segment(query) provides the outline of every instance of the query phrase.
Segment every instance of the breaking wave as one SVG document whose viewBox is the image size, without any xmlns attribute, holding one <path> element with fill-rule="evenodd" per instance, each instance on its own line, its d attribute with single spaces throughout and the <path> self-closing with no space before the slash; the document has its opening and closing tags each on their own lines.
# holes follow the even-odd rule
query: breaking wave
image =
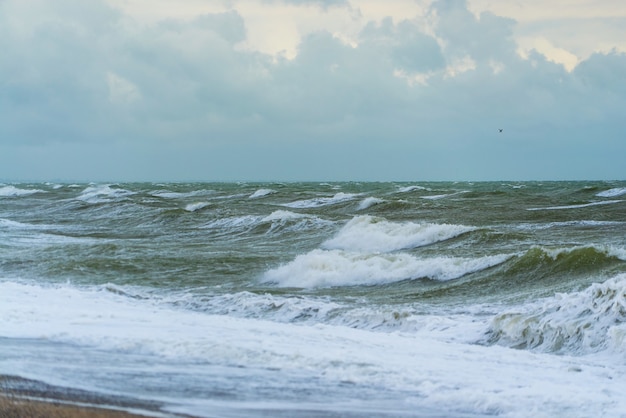
<svg viewBox="0 0 626 418">
<path fill-rule="evenodd" d="M 568 248 L 556 248 L 552 249 L 535 246 L 522 253 L 507 266 L 506 275 L 518 277 L 528 277 L 536 279 L 543 277 L 557 277 L 558 273 L 575 274 L 587 274 L 611 263 L 622 261 L 626 261 L 626 252 L 624 248 L 604 246 L 579 246 Z"/>
<path fill-rule="evenodd" d="M 283 204 L 283 206 L 291 208 L 297 208 L 301 209 L 310 208 L 314 208 L 342 203 L 348 201 L 352 200 L 358 196 L 358 194 L 346 193 L 340 192 L 331 197 L 324 197 L 302 200 L 297 201 L 289 203 Z"/>
<path fill-rule="evenodd" d="M 257 227 L 267 227 L 264 231 L 268 233 L 282 231 L 297 231 L 309 229 L 316 229 L 326 227 L 333 225 L 332 221 L 325 220 L 313 215 L 295 213 L 290 211 L 278 210 L 266 216 L 258 215 L 250 215 L 217 219 L 202 226 L 203 229 L 209 229 L 218 230 L 223 233 L 238 233 L 248 231 Z"/>
<path fill-rule="evenodd" d="M 623 201 L 621 200 L 611 200 L 609 201 L 604 201 L 592 202 L 583 204 L 565 205 L 561 206 L 543 207 L 539 207 L 529 208 L 526 210 L 530 211 L 553 210 L 560 210 L 575 209 L 602 205 L 613 204 L 618 203 Z"/>
<path fill-rule="evenodd" d="M 98 203 L 107 202 L 132 195 L 136 194 L 135 193 L 125 189 L 112 187 L 109 185 L 93 185 L 95 186 L 90 186 L 84 189 L 81 194 L 77 199 L 89 203 Z"/>
<path fill-rule="evenodd" d="M 443 257 L 425 258 L 419 258 L 409 254 L 369 254 L 350 252 L 339 250 L 327 250 L 317 249 L 305 254 L 299 255 L 291 262 L 266 272 L 262 277 L 262 281 L 276 284 L 280 287 L 311 288 L 368 285 L 381 285 L 408 280 L 425 278 L 438 281 L 446 281 L 455 279 L 502 263 L 512 256 L 504 254 L 477 258 Z"/>
<path fill-rule="evenodd" d="M 365 215 L 355 217 L 351 220 L 340 230 L 336 236 L 326 241 L 322 246 L 326 249 L 338 249 L 356 251 L 387 252 L 423 246 L 450 239 L 475 229 L 474 227 L 459 225 L 425 223 L 421 224 L 410 222 L 397 223 L 388 221 L 382 218 Z"/>
<path fill-rule="evenodd" d="M 511 311 L 499 314 L 493 320 L 489 330 L 489 342 L 522 349 L 532 349 L 549 352 L 573 354 L 586 354 L 606 350 L 613 350 L 626 355 L 626 274 L 621 274 L 602 283 L 596 283 L 581 292 L 558 294 L 539 303 L 523 307 L 518 311 Z"/>
<path fill-rule="evenodd" d="M 270 189 L 260 189 L 256 191 L 253 194 L 248 197 L 251 199 L 255 199 L 270 195 L 271 194 L 276 193 L 274 190 Z"/>
<path fill-rule="evenodd" d="M 0 197 L 17 197 L 35 194 L 38 193 L 44 193 L 45 191 L 38 189 L 25 189 L 17 188 L 14 186 L 8 185 L 10 186 L 6 186 L 0 187 Z"/>
<path fill-rule="evenodd" d="M 360 202 L 358 206 L 358 210 L 364 210 L 370 207 L 384 202 L 384 200 L 379 198 L 371 197 L 369 197 L 364 199 Z"/>
<path fill-rule="evenodd" d="M 596 194 L 596 196 L 601 197 L 615 197 L 620 196 L 626 194 L 626 188 L 622 187 L 623 188 L 613 188 Z"/>
</svg>

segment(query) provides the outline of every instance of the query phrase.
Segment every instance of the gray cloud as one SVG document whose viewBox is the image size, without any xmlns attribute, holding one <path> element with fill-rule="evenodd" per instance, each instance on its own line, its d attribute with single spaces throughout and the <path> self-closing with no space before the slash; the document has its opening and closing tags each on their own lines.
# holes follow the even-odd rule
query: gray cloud
<svg viewBox="0 0 626 418">
<path fill-rule="evenodd" d="M 335 6 L 348 6 L 349 4 L 348 0 L 262 0 L 266 3 L 280 3 L 298 5 L 315 5 L 320 6 L 324 8 Z"/>
<path fill-rule="evenodd" d="M 618 141 L 626 130 L 621 113 L 626 106 L 626 55 L 621 53 L 594 54 L 571 73 L 534 51 L 525 60 L 518 56 L 511 32 L 515 22 L 485 12 L 478 18 L 469 12 L 464 1 L 439 0 L 430 11 L 437 17 L 436 36 L 444 41 L 444 47 L 409 19 L 397 22 L 388 19 L 367 25 L 359 35 L 354 49 L 324 30 L 303 37 L 294 60 L 280 59 L 237 47 L 247 36 L 244 20 L 235 12 L 204 15 L 190 21 L 168 21 L 144 28 L 101 2 L 76 0 L 38 1 L 39 8 L 23 8 L 18 0 L 0 2 L 0 111 L 3 120 L 0 130 L 2 152 L 0 177 L 15 175 L 21 169 L 5 155 L 22 155 L 10 146 L 27 144 L 42 150 L 53 145 L 59 166 L 48 160 L 40 176 L 57 171 L 66 177 L 97 174 L 78 162 L 85 153 L 124 154 L 124 160 L 135 161 L 136 170 L 116 168 L 117 175 L 154 177 L 158 167 L 169 167 L 170 178 L 259 178 L 313 178 L 316 173 L 331 176 L 380 179 L 426 176 L 433 178 L 537 176 L 528 166 L 541 163 L 542 176 L 558 176 L 560 172 L 575 173 L 571 164 L 582 166 L 591 146 L 599 159 L 624 154 L 625 146 Z M 468 55 L 476 66 L 451 76 L 449 68 Z M 396 73 L 400 69 L 408 77 L 425 74 L 427 84 L 411 83 Z M 333 162 L 329 173 L 307 157 L 313 155 Z M 103 164 L 96 171 L 101 178 L 112 168 Z M 496 136 L 497 127 L 505 127 L 508 136 Z M 604 134 L 601 140 L 591 135 L 600 128 Z M 603 163 L 604 176 L 613 175 L 618 168 L 608 171 Z M 170 156 L 178 164 L 162 164 Z M 420 160 L 419 170 L 410 155 Z M 519 164 L 520 155 L 528 160 Z"/>
</svg>

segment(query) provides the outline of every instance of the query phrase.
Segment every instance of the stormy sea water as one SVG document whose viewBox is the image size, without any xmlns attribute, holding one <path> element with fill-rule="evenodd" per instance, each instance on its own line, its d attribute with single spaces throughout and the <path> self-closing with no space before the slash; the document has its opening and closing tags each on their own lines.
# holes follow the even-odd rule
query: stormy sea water
<svg viewBox="0 0 626 418">
<path fill-rule="evenodd" d="M 381 183 L 0 184 L 0 373 L 108 395 L 122 395 L 162 404 L 164 413 L 179 413 L 202 417 L 277 416 L 555 417 L 626 416 L 626 182 L 581 182 Z"/>
</svg>

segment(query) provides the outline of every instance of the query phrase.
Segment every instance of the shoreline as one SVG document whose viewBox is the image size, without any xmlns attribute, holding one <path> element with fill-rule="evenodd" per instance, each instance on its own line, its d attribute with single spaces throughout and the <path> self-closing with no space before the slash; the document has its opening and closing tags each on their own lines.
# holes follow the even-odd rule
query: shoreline
<svg viewBox="0 0 626 418">
<path fill-rule="evenodd" d="M 168 417 L 193 418 L 188 415 L 184 415 L 163 411 L 165 404 L 154 401 L 148 401 L 122 396 L 100 394 L 84 390 L 50 385 L 43 382 L 11 375 L 0 375 L 0 418 L 8 417 L 19 418 L 51 417 L 56 418 L 76 418 L 80 417 L 95 418 L 131 418 L 148 417 L 163 418 Z"/>
</svg>

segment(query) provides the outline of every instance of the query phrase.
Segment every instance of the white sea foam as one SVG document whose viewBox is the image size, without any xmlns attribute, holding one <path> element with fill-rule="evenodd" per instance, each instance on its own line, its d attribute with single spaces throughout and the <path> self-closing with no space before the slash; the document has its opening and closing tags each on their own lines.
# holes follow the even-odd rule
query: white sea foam
<svg viewBox="0 0 626 418">
<path fill-rule="evenodd" d="M 283 210 L 279 210 L 273 212 L 269 215 L 263 218 L 264 222 L 284 221 L 296 219 L 310 218 L 314 218 L 314 216 L 303 214 Z"/>
<path fill-rule="evenodd" d="M 39 228 L 39 227 L 31 224 L 27 224 L 19 222 L 6 219 L 0 219 L 0 228 L 15 229 L 28 229 Z"/>
<path fill-rule="evenodd" d="M 589 207 L 593 206 L 613 204 L 618 203 L 624 200 L 611 200 L 609 201 L 601 201 L 588 203 L 584 204 L 568 205 L 548 207 L 542 207 L 528 208 L 527 210 L 531 211 L 552 210 L 560 210 L 573 209 Z"/>
<path fill-rule="evenodd" d="M 404 193 L 411 192 L 417 190 L 421 190 L 430 191 L 431 189 L 425 187 L 414 185 L 412 186 L 400 187 L 398 190 L 399 193 Z"/>
<path fill-rule="evenodd" d="M 261 222 L 263 218 L 261 216 L 249 215 L 244 216 L 232 217 L 217 219 L 202 226 L 202 228 L 207 229 L 215 229 L 227 231 L 230 230 L 236 230 L 247 229 L 253 227 Z"/>
<path fill-rule="evenodd" d="M 211 203 L 209 202 L 197 202 L 186 205 L 185 210 L 190 212 L 194 212 L 202 209 L 206 207 L 211 205 Z"/>
<path fill-rule="evenodd" d="M 584 220 L 576 220 L 574 221 L 563 221 L 559 222 L 539 223 L 527 223 L 516 225 L 515 228 L 523 230 L 540 230 L 563 227 L 595 227 L 612 226 L 624 224 L 624 222 L 620 221 L 606 221 Z"/>
<path fill-rule="evenodd" d="M 25 189 L 17 188 L 11 185 L 0 187 L 0 197 L 15 197 L 31 195 L 37 193 L 45 193 L 45 191 L 37 189 Z"/>
<path fill-rule="evenodd" d="M 626 187 L 621 187 L 623 188 L 613 188 L 596 194 L 596 196 L 601 197 L 612 197 L 621 196 L 625 194 L 626 194 Z"/>
<path fill-rule="evenodd" d="M 584 354 L 609 349 L 620 353 L 626 357 L 626 274 L 621 274 L 602 283 L 597 283 L 580 292 L 560 294 L 536 304 L 524 306 L 518 311 L 511 311 L 499 314 L 494 319 L 491 326 L 492 338 L 501 344 L 517 347 L 537 349 L 544 351 L 564 352 L 570 354 Z"/>
<path fill-rule="evenodd" d="M 295 213 L 290 211 L 279 210 L 274 212 L 260 220 L 263 223 L 270 223 L 271 225 L 270 232 L 281 230 L 290 231 L 299 231 L 311 229 L 316 229 L 328 227 L 334 224 L 332 221 L 325 220 L 319 217 L 312 215 Z"/>
<path fill-rule="evenodd" d="M 384 202 L 384 200 L 379 198 L 373 197 L 367 197 L 360 202 L 358 206 L 358 210 L 364 210 L 370 207 Z"/>
<path fill-rule="evenodd" d="M 340 249 L 354 251 L 386 252 L 428 245 L 440 241 L 447 240 L 475 229 L 476 228 L 461 225 L 439 224 L 405 222 L 399 223 L 388 221 L 382 218 L 366 215 L 354 217 L 332 238 L 323 243 L 323 249 Z"/>
<path fill-rule="evenodd" d="M 183 306 L 189 309 L 215 314 L 244 317 L 270 319 L 274 321 L 289 323 L 294 322 L 307 322 L 316 323 L 329 321 L 332 313 L 343 308 L 340 304 L 321 298 L 283 296 L 268 294 L 258 294 L 244 291 L 235 293 L 209 297 L 205 296 L 199 297 L 188 292 L 183 294 L 170 296 L 163 300 L 178 306 Z"/>
<path fill-rule="evenodd" d="M 135 194 L 135 193 L 124 189 L 111 187 L 110 185 L 95 185 L 93 186 L 89 186 L 83 190 L 81 194 L 77 199 L 90 203 L 97 203 L 106 202 Z"/>
<path fill-rule="evenodd" d="M 459 192 L 444 194 L 435 195 L 425 196 L 421 196 L 422 199 L 433 200 L 437 200 L 453 196 L 465 193 L 468 193 L 465 191 L 461 191 Z"/>
<path fill-rule="evenodd" d="M 158 191 L 150 193 L 152 196 L 169 199 L 178 199 L 191 198 L 201 196 L 205 196 L 213 194 L 214 192 L 210 190 L 206 190 L 202 189 L 203 190 L 198 190 L 187 192 L 172 192 L 165 190 Z"/>
<path fill-rule="evenodd" d="M 560 255 L 565 254 L 570 254 L 576 251 L 587 249 L 592 249 L 598 252 L 603 253 L 610 257 L 614 257 L 626 261 L 626 249 L 622 247 L 611 246 L 605 245 L 589 245 L 585 246 L 576 246 L 564 248 L 553 248 L 533 247 L 538 248 L 548 256 L 554 260 L 556 260 Z"/>
<path fill-rule="evenodd" d="M 46 358 L 38 356 L 36 351 L 20 353 L 20 361 L 0 360 L 3 372 L 18 375 L 36 375 L 46 380 L 45 372 L 51 380 L 63 369 L 65 381 L 84 388 L 85 373 L 72 374 L 83 362 L 91 367 L 104 359 L 111 365 L 106 371 L 105 380 L 116 381 L 118 391 L 133 390 L 126 378 L 130 369 L 135 377 L 148 376 L 152 385 L 157 386 L 155 363 L 172 365 L 172 372 L 165 379 L 175 376 L 173 370 L 178 369 L 181 377 L 193 377 L 195 386 L 217 387 L 220 377 L 213 373 L 219 365 L 223 376 L 229 370 L 241 370 L 246 380 L 254 379 L 253 385 L 267 385 L 269 379 L 286 380 L 295 374 L 304 376 L 302 390 L 318 390 L 335 387 L 354 388 L 355 399 L 363 389 L 374 388 L 385 397 L 398 393 L 400 416 L 426 410 L 443 411 L 452 416 L 494 415 L 513 418 L 530 416 L 620 416 L 626 408 L 626 399 L 622 388 L 626 387 L 626 367 L 620 362 L 533 353 L 501 347 L 445 341 L 429 338 L 427 333 L 388 332 L 383 339 L 378 333 L 348 327 L 319 324 L 308 326 L 194 312 L 160 305 L 151 300 L 134 299 L 101 290 L 81 290 L 67 286 L 50 288 L 0 281 L 3 302 L 0 306 L 0 337 L 36 340 Z M 206 396 L 195 396 L 191 390 L 186 399 L 175 400 L 180 411 L 198 411 L 201 417 L 208 410 Z M 85 349 L 81 351 L 81 361 L 73 362 L 55 342 L 65 342 Z M 325 404 L 333 399 L 325 396 L 314 401 Z M 88 380 L 97 379 L 98 373 L 93 373 Z M 89 383 L 97 386 L 98 380 Z"/>
<path fill-rule="evenodd" d="M 316 249 L 306 254 L 300 255 L 291 262 L 266 272 L 261 280 L 283 287 L 307 288 L 386 284 L 406 280 L 424 278 L 440 281 L 452 280 L 473 272 L 479 271 L 501 263 L 512 257 L 508 255 L 499 255 L 476 258 L 437 257 L 433 258 L 419 258 L 405 253 L 391 254 L 369 254 L 350 252 L 339 250 L 326 250 Z"/>
<path fill-rule="evenodd" d="M 314 208 L 324 206 L 332 205 L 352 200 L 359 196 L 359 194 L 353 194 L 340 192 L 331 197 L 322 197 L 297 201 L 285 204 L 282 206 L 293 208 Z"/>
<path fill-rule="evenodd" d="M 267 196 L 271 194 L 276 193 L 276 191 L 271 189 L 260 189 L 256 191 L 253 194 L 248 197 L 251 199 L 255 199 Z"/>
</svg>

